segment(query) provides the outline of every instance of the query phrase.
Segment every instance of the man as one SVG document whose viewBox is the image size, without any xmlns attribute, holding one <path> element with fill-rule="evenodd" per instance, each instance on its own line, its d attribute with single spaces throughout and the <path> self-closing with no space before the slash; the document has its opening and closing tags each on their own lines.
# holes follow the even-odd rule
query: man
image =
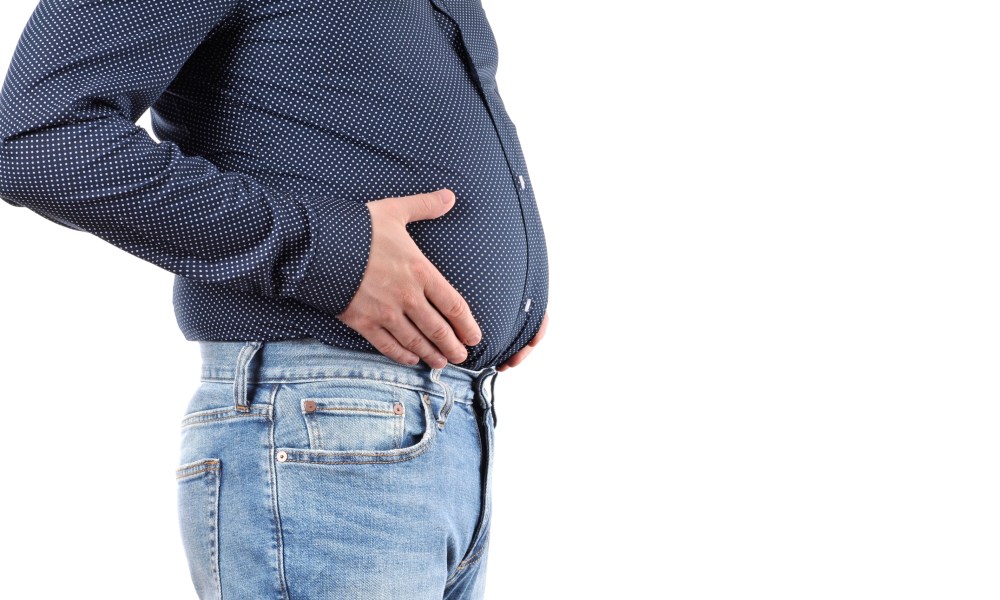
<svg viewBox="0 0 1000 600">
<path fill-rule="evenodd" d="M 21 36 L 0 97 L 0 196 L 60 224 L 93 234 L 176 275 L 174 303 L 180 329 L 202 346 L 203 377 L 183 420 L 181 464 L 177 471 L 182 535 L 200 598 L 407 599 L 482 598 L 489 538 L 496 373 L 520 363 L 545 332 L 548 278 L 544 236 L 516 131 L 496 88 L 496 43 L 478 0 L 41 0 Z M 134 122 L 150 107 L 157 143 Z"/>
</svg>

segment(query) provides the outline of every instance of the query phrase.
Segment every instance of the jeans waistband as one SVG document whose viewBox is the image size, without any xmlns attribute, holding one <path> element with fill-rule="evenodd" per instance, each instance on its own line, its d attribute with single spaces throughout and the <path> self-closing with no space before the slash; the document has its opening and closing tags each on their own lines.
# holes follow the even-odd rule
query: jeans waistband
<svg viewBox="0 0 1000 600">
<path fill-rule="evenodd" d="M 203 381 L 233 381 L 237 406 L 245 405 L 245 391 L 247 383 L 286 383 L 355 377 L 373 379 L 420 388 L 432 393 L 441 393 L 441 385 L 446 386 L 453 402 L 478 403 L 484 407 L 492 409 L 492 394 L 497 372 L 493 365 L 480 370 L 470 370 L 450 363 L 441 369 L 433 369 L 422 362 L 415 365 L 401 364 L 379 353 L 354 350 L 332 346 L 311 338 L 257 342 L 231 341 L 200 341 Z"/>
</svg>

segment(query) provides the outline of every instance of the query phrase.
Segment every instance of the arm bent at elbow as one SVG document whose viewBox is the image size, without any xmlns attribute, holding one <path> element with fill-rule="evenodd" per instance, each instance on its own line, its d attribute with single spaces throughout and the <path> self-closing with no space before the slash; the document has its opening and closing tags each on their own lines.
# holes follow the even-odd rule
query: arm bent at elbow
<svg viewBox="0 0 1000 600">
<path fill-rule="evenodd" d="M 176 274 L 266 296 L 295 298 L 334 315 L 343 311 L 358 288 L 367 263 L 371 239 L 371 215 L 362 201 L 298 196 L 273 191 L 247 175 L 222 171 L 205 158 L 186 155 L 171 141 L 156 143 L 135 121 L 167 87 L 195 49 L 224 23 L 236 0 L 182 0 L 176 3 L 123 0 L 113 3 L 41 0 L 19 40 L 0 98 L 0 196 L 10 204 L 26 207 L 58 224 L 94 234 L 124 250 Z"/>
</svg>

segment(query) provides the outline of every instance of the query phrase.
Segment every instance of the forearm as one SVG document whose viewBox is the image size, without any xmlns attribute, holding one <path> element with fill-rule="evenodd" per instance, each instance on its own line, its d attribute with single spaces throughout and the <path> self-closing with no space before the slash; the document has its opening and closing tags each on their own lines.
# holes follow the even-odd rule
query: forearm
<svg viewBox="0 0 1000 600">
<path fill-rule="evenodd" d="M 0 97 L 0 197 L 12 204 L 25 207 L 66 226 L 91 233 L 135 255 L 179 275 L 268 296 L 295 298 L 336 315 L 345 307 L 359 284 L 369 253 L 371 218 L 364 204 L 350 200 L 295 196 L 269 189 L 246 174 L 221 171 L 204 157 L 185 155 L 174 142 L 156 142 L 134 122 L 166 88 L 193 50 L 221 24 L 230 7 L 227 2 L 180 2 L 176 7 L 133 0 L 113 3 L 43 0 L 32 16 L 19 43 Z"/>
</svg>

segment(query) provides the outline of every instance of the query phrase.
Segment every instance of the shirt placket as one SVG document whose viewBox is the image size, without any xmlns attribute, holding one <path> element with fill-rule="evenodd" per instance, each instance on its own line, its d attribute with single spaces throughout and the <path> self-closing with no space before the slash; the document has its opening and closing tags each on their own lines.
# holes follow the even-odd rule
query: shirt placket
<svg viewBox="0 0 1000 600">
<path fill-rule="evenodd" d="M 485 76 L 480 74 L 481 65 L 477 64 L 475 53 L 471 48 L 461 18 L 457 17 L 460 7 L 454 5 L 461 0 L 430 0 L 434 5 L 450 18 L 458 30 L 464 53 L 463 59 L 468 62 L 470 75 L 479 92 L 490 117 L 499 140 L 519 204 L 527 252 L 526 269 L 519 314 L 518 333 L 513 343 L 519 343 L 532 314 L 532 294 L 529 275 L 534 261 L 532 236 L 528 226 L 529 219 L 536 218 L 533 203 L 529 201 L 529 184 L 526 168 L 514 129 L 497 90 L 494 77 L 490 73 Z M 508 348 L 503 348 L 498 354 L 503 354 Z"/>
</svg>

